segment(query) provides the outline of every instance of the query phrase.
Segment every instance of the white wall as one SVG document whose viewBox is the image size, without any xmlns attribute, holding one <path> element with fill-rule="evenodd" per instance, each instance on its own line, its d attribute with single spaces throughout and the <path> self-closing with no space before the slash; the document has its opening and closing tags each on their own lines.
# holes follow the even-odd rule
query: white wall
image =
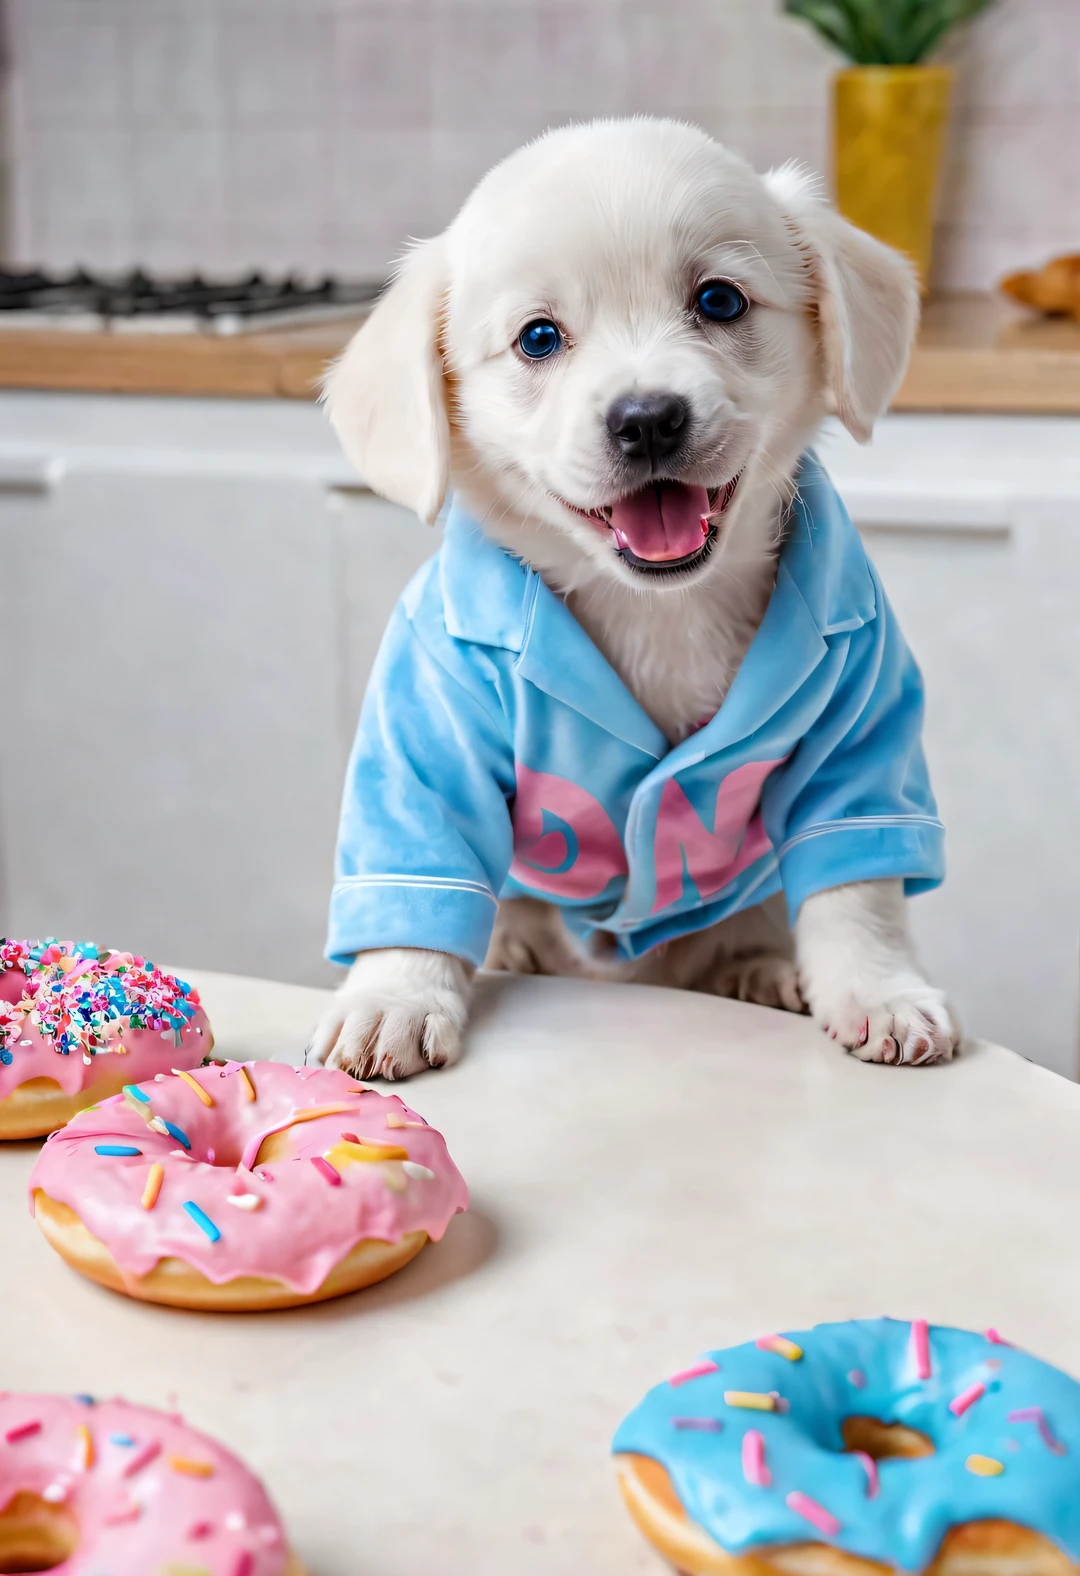
<svg viewBox="0 0 1080 1576">
<path fill-rule="evenodd" d="M 9 0 L 16 70 L 14 118 L 18 165 L 15 225 L 17 255 L 26 262 L 228 270 L 258 265 L 379 277 L 407 235 L 430 234 L 445 223 L 475 179 L 500 156 L 553 121 L 646 110 L 694 119 L 763 166 L 793 156 L 823 169 L 827 162 L 827 92 L 834 61 L 806 26 L 779 16 L 779 0 Z M 999 0 L 951 50 L 962 70 L 939 245 L 939 282 L 950 288 L 987 287 L 1005 270 L 1080 244 L 1080 0 Z"/>
</svg>

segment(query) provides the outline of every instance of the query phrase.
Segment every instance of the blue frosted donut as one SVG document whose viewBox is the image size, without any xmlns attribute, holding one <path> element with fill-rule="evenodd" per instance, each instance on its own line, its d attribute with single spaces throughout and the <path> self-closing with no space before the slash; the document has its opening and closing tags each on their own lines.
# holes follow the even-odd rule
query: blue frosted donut
<svg viewBox="0 0 1080 1576">
<path fill-rule="evenodd" d="M 815 1544 L 813 1572 L 891 1571 L 949 1573 L 1003 1569 L 1060 1574 L 1080 1570 L 1080 1385 L 1057 1369 L 1004 1343 L 996 1334 L 880 1319 L 834 1323 L 709 1353 L 688 1369 L 652 1389 L 619 1428 L 613 1444 L 623 1495 L 641 1529 L 675 1566 L 693 1574 L 771 1568 L 769 1555 L 779 1555 L 784 1571 L 801 1570 L 798 1549 Z"/>
</svg>

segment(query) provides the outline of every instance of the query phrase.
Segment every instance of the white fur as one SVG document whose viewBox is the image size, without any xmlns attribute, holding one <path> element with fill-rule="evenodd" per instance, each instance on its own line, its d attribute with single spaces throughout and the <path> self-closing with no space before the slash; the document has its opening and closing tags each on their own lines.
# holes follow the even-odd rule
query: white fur
<svg viewBox="0 0 1080 1576">
<path fill-rule="evenodd" d="M 350 970 L 347 984 L 335 997 L 334 1004 L 322 1018 L 308 1051 L 308 1060 L 347 1070 L 358 1077 L 404 1078 L 428 1067 L 450 1066 L 460 1058 L 473 972 L 468 964 L 447 954 L 417 949 L 394 948 L 360 953 Z"/>
<path fill-rule="evenodd" d="M 345 448 L 374 488 L 433 521 L 450 485 L 492 537 L 537 569 L 571 609 L 650 716 L 674 743 L 719 707 L 768 603 L 797 459 L 830 409 L 863 442 L 903 375 L 918 308 L 911 269 L 899 256 L 847 224 L 822 202 L 811 179 L 789 166 L 764 178 L 693 127 L 645 118 L 562 129 L 528 145 L 485 176 L 445 234 L 410 251 L 395 282 L 327 379 L 326 406 Z M 947 1013 L 914 964 L 895 883 L 866 883 L 809 899 L 796 926 L 798 974 L 790 936 L 768 905 L 656 950 L 632 965 L 580 949 L 549 905 L 523 900 L 502 905 L 489 965 L 684 985 L 800 1010 L 805 999 L 820 1021 L 865 1059 L 922 1061 L 950 1055 L 958 1039 Z M 642 581 L 611 548 L 610 534 L 576 513 L 608 504 L 631 487 L 604 427 L 603 414 L 617 395 L 676 391 L 693 410 L 692 441 L 676 479 L 712 488 L 742 477 L 713 553 L 703 564 L 669 581 Z M 317 1037 L 313 1055 L 353 1069 L 402 1075 L 459 1053 L 468 983 L 464 965 L 441 955 L 398 949 L 360 955 Z M 692 294 L 704 279 L 733 280 L 753 302 L 747 318 L 731 326 L 701 323 L 692 313 Z M 549 363 L 529 363 L 514 348 L 520 328 L 541 314 L 559 323 L 567 348 Z"/>
</svg>

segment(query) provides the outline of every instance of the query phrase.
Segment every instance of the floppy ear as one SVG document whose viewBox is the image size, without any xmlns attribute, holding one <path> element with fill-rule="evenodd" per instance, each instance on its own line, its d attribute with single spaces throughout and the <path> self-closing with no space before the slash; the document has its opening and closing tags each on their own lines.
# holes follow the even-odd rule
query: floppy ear
<svg viewBox="0 0 1080 1576">
<path fill-rule="evenodd" d="M 876 419 L 884 412 L 902 380 L 918 320 L 919 298 L 916 270 L 906 258 L 845 221 L 817 195 L 814 180 L 787 166 L 766 175 L 766 184 L 783 209 L 789 225 L 805 257 L 818 317 L 822 353 L 831 408 L 858 442 L 868 442 Z"/>
<path fill-rule="evenodd" d="M 323 396 L 332 424 L 346 453 L 374 491 L 415 511 L 427 524 L 434 524 L 447 490 L 450 442 L 441 350 L 439 342 L 447 279 L 444 241 L 439 237 L 412 250 L 399 267 L 395 280 L 324 380 Z"/>
</svg>

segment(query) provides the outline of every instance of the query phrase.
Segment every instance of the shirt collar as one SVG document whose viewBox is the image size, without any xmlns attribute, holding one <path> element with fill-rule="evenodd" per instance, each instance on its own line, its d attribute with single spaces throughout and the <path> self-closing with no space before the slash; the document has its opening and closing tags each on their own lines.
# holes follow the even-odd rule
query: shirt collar
<svg viewBox="0 0 1080 1576">
<path fill-rule="evenodd" d="M 796 477 L 796 492 L 781 560 L 792 579 L 822 637 L 853 631 L 876 617 L 876 597 L 874 583 L 862 542 L 837 492 L 812 450 L 803 455 Z"/>
<path fill-rule="evenodd" d="M 745 737 L 791 695 L 826 652 L 826 637 L 853 631 L 877 616 L 875 586 L 861 541 L 838 495 L 812 451 L 801 461 L 787 535 L 779 562 L 776 585 L 766 613 L 720 711 L 713 722 L 673 750 L 563 602 L 534 571 L 485 536 L 475 521 L 455 502 L 449 511 L 439 563 L 447 633 L 458 640 L 505 649 L 518 655 L 517 669 L 527 680 L 658 760 L 671 754 L 693 758 L 721 745 L 719 734 Z"/>
<path fill-rule="evenodd" d="M 804 455 L 796 477 L 797 489 L 781 563 L 797 589 L 820 635 L 824 636 L 854 630 L 877 614 L 874 585 L 860 540 L 837 493 L 811 450 Z M 533 602 L 543 581 L 528 567 L 487 537 L 456 501 L 449 512 L 439 561 L 447 631 L 455 638 L 522 652 L 532 618 Z"/>
</svg>

